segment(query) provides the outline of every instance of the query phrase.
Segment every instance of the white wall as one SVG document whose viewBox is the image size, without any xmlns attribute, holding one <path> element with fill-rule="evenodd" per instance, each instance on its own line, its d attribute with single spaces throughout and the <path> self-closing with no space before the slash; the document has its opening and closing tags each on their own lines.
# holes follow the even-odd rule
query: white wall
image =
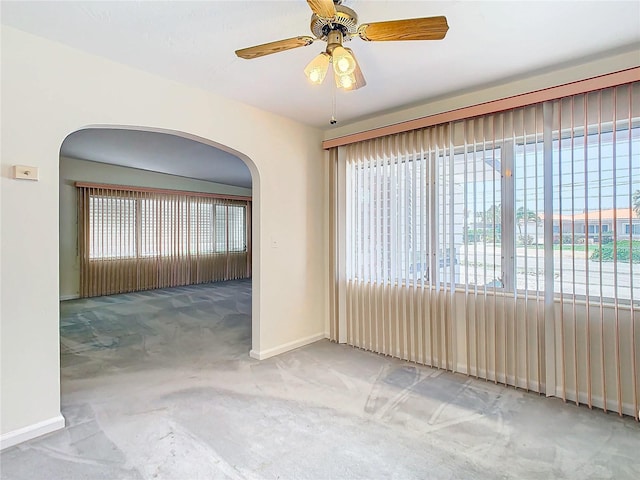
<svg viewBox="0 0 640 480">
<path fill-rule="evenodd" d="M 3 26 L 1 31 L 2 93 L 0 227 L 2 234 L 0 248 L 0 347 L 1 437 L 4 446 L 60 426 L 59 377 L 59 290 L 58 235 L 59 149 L 67 134 L 89 125 L 133 125 L 187 133 L 226 147 L 248 162 L 254 180 L 253 245 L 254 253 L 253 332 L 252 345 L 255 356 L 266 356 L 323 336 L 326 310 L 326 229 L 324 219 L 325 191 L 323 187 L 324 165 L 320 143 L 321 132 L 275 115 L 88 54 Z M 40 182 L 17 181 L 9 178 L 12 164 L 39 166 Z M 279 248 L 271 248 L 274 239 Z"/>
<path fill-rule="evenodd" d="M 65 157 L 61 157 L 59 173 L 60 190 L 59 197 L 59 220 L 60 230 L 59 242 L 60 299 L 79 298 L 79 285 L 80 267 L 78 251 L 77 208 L 77 190 L 74 183 L 80 181 L 118 185 L 160 188 L 165 189 L 196 192 L 217 193 L 229 195 L 251 196 L 251 189 L 237 187 L 199 180 L 119 166 Z"/>
</svg>

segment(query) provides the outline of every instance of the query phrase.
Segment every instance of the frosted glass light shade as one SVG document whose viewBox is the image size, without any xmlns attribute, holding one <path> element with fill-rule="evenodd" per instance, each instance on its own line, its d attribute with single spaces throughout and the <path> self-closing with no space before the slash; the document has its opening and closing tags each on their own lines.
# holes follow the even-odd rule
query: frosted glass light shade
<svg viewBox="0 0 640 480">
<path fill-rule="evenodd" d="M 332 57 L 333 67 L 336 74 L 340 76 L 348 75 L 352 74 L 356 67 L 356 63 L 355 59 L 351 53 L 347 51 L 344 47 L 340 46 L 334 48 L 332 52 Z"/>
<path fill-rule="evenodd" d="M 311 61 L 305 68 L 304 72 L 307 77 L 312 84 L 316 84 L 318 85 L 322 83 L 326 75 L 331 57 L 326 52 L 322 52 Z"/>
<path fill-rule="evenodd" d="M 356 83 L 356 79 L 353 73 L 346 75 L 335 75 L 336 86 L 339 88 L 342 88 L 346 90 L 349 90 L 355 87 Z"/>
</svg>

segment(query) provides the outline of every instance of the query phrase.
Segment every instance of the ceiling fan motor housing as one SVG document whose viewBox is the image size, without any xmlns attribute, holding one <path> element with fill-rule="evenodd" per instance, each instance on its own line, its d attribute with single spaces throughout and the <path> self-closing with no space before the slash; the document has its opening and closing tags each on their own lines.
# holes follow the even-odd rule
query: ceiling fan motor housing
<svg viewBox="0 0 640 480">
<path fill-rule="evenodd" d="M 312 32 L 318 39 L 329 42 L 329 37 L 332 32 L 339 31 L 342 35 L 342 40 L 347 41 L 357 34 L 358 30 L 358 18 L 356 12 L 349 8 L 336 3 L 336 14 L 334 18 L 322 18 L 315 14 L 312 14 L 310 28 Z"/>
</svg>

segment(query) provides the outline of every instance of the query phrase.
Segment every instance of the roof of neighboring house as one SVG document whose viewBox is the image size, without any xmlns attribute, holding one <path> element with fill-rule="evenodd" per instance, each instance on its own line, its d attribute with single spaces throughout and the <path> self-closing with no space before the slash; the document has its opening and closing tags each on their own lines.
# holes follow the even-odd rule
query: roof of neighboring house
<svg viewBox="0 0 640 480">
<path fill-rule="evenodd" d="M 631 218 L 638 220 L 637 216 L 631 207 L 627 208 L 613 209 L 595 210 L 579 213 L 573 215 L 569 214 L 559 215 L 561 214 L 553 214 L 553 220 L 572 221 L 583 221 L 587 220 L 599 221 L 600 219 L 605 220 L 613 220 L 614 218 L 618 220 L 628 220 Z M 544 220 L 544 214 L 540 213 L 539 217 Z"/>
</svg>

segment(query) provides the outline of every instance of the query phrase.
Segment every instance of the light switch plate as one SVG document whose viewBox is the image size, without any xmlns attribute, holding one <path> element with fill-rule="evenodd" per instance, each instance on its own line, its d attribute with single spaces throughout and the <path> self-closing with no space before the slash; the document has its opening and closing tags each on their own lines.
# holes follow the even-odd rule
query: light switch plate
<svg viewBox="0 0 640 480">
<path fill-rule="evenodd" d="M 15 165 L 13 168 L 13 179 L 32 180 L 37 181 L 39 178 L 39 168 L 31 166 Z"/>
</svg>

